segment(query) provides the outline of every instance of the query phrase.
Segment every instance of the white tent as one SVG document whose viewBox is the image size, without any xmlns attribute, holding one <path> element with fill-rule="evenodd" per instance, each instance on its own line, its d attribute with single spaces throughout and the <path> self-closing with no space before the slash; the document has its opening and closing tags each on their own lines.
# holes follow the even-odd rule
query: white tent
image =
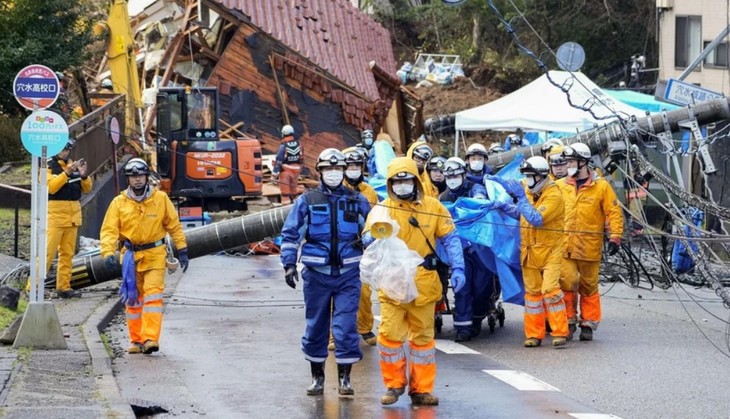
<svg viewBox="0 0 730 419">
<path fill-rule="evenodd" d="M 632 115 L 643 116 L 646 112 L 620 102 L 606 93 L 581 72 L 549 71 L 550 78 L 562 88 L 557 87 L 550 82 L 545 74 L 518 90 L 495 101 L 470 109 L 456 113 L 455 124 L 456 131 L 513 130 L 520 128 L 525 131 L 574 132 L 592 128 L 595 123 L 601 125 L 614 121 L 616 118 L 602 119 L 617 114 L 624 118 Z M 584 107 L 590 107 L 598 119 L 589 112 L 572 107 L 568 100 L 568 95 L 573 104 Z M 567 89 L 567 93 L 560 89 Z"/>
</svg>

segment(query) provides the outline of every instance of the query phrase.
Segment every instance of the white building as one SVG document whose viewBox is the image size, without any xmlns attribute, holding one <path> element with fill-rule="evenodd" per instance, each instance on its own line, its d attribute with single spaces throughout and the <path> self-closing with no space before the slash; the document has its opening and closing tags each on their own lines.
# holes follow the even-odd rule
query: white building
<svg viewBox="0 0 730 419">
<path fill-rule="evenodd" d="M 666 80 L 678 77 L 688 67 L 707 45 L 711 42 L 729 25 L 728 0 L 656 0 L 659 36 L 659 79 Z M 728 39 L 727 37 L 705 59 L 683 80 L 726 95 L 730 94 L 730 77 Z"/>
</svg>

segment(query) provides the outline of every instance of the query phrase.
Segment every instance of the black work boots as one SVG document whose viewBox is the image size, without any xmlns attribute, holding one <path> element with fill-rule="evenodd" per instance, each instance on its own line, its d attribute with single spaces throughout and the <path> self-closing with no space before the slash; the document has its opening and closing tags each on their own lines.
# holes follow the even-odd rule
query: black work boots
<svg viewBox="0 0 730 419">
<path fill-rule="evenodd" d="M 351 385 L 350 380 L 351 364 L 337 364 L 338 370 L 339 386 L 338 393 L 341 395 L 354 395 L 354 391 Z"/>
<path fill-rule="evenodd" d="M 311 362 L 312 383 L 307 389 L 307 395 L 322 395 L 324 391 L 324 381 L 325 377 L 324 372 L 324 362 Z"/>
</svg>

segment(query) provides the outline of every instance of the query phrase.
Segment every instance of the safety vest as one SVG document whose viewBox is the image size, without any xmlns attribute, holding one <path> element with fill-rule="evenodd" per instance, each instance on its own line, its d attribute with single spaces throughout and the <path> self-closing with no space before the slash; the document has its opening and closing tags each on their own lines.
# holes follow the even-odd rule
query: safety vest
<svg viewBox="0 0 730 419">
<path fill-rule="evenodd" d="M 69 181 L 64 185 L 54 194 L 49 193 L 48 200 L 67 201 L 78 201 L 81 197 L 81 179 L 78 171 L 76 171 L 69 176 Z M 54 157 L 54 158 L 49 159 L 48 165 L 52 175 L 59 175 L 65 170 L 61 166 L 58 158 Z"/>
<path fill-rule="evenodd" d="M 301 160 L 302 150 L 301 146 L 298 140 L 294 139 L 290 141 L 288 141 L 284 144 L 285 150 L 284 155 L 283 164 L 299 164 Z"/>
<path fill-rule="evenodd" d="M 359 243 L 360 235 L 360 228 L 359 193 L 342 187 L 332 193 L 326 193 L 320 190 L 310 190 L 302 196 L 307 206 L 308 218 L 306 241 L 302 246 L 301 261 L 305 266 L 316 267 L 329 266 L 341 268 L 358 267 L 363 254 L 362 247 Z"/>
</svg>

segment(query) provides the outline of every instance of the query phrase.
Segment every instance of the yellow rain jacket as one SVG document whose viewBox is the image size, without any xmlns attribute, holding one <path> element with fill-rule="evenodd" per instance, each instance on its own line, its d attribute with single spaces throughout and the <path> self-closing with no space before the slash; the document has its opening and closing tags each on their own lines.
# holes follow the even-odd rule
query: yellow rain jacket
<svg viewBox="0 0 730 419">
<path fill-rule="evenodd" d="M 527 199 L 543 217 L 543 227 L 535 227 L 528 223 L 524 217 L 520 217 L 521 231 L 521 265 L 543 271 L 548 264 L 560 265 L 562 258 L 565 244 L 563 240 L 564 210 L 563 198 L 559 187 L 549 179 L 537 200 L 534 200 L 534 196 L 525 186 L 525 191 Z"/>
<path fill-rule="evenodd" d="M 169 233 L 177 249 L 187 248 L 185 236 L 176 210 L 165 192 L 154 189 L 150 196 L 140 203 L 128 196 L 126 190 L 119 194 L 111 203 L 106 213 L 101 230 L 101 253 L 104 258 L 114 254 L 117 249 L 117 241 L 129 240 L 134 245 L 141 245 L 153 243 L 164 238 Z M 140 272 L 155 269 L 164 269 L 166 256 L 166 246 L 160 246 L 149 249 L 135 252 L 136 271 Z M 127 250 L 123 248 L 122 255 Z"/>
<path fill-rule="evenodd" d="M 596 172 L 591 172 L 589 178 L 580 188 L 576 189 L 576 179 L 572 177 L 566 177 L 564 181 L 565 185 L 563 189 L 566 209 L 565 226 L 567 241 L 564 257 L 578 260 L 601 261 L 602 253 L 604 232 L 607 221 L 611 238 L 621 238 L 625 221 L 615 193 L 609 182 L 602 178 Z"/>
<path fill-rule="evenodd" d="M 420 175 L 416 169 L 416 177 L 421 181 L 425 195 L 438 199 L 439 195 L 438 189 L 432 182 L 429 176 L 427 171 L 425 169 Z M 413 152 L 416 147 L 423 144 L 420 142 L 414 142 L 409 148 L 407 152 L 406 157 L 412 160 L 413 156 Z"/>
<path fill-rule="evenodd" d="M 48 206 L 48 227 L 77 227 L 82 224 L 81 207 L 78 198 L 71 200 L 55 200 L 49 197 Z M 54 174 L 51 168 L 48 169 L 47 182 L 49 195 L 55 195 L 62 191 L 63 188 L 72 188 L 69 177 L 64 171 L 68 165 L 74 164 L 72 160 L 66 162 L 60 159 L 54 158 L 62 170 L 59 174 Z M 80 183 L 80 193 L 89 193 L 92 189 L 92 181 L 89 176 L 85 179 L 74 180 Z"/>
<path fill-rule="evenodd" d="M 362 194 L 367 200 L 371 205 L 371 207 L 378 203 L 378 197 L 376 192 L 372 186 L 364 182 L 364 181 L 358 184 L 357 188 L 356 188 L 345 180 L 343 183 L 344 186 L 352 190 L 356 190 Z"/>
<path fill-rule="evenodd" d="M 390 179 L 400 172 L 406 172 L 418 177 L 416 163 L 410 157 L 402 157 L 392 160 L 388 167 L 388 197 L 380 204 L 388 208 L 390 217 L 398 223 L 400 227 L 398 237 L 404 241 L 408 247 L 423 257 L 433 253 L 426 241 L 427 237 L 434 249 L 437 243 L 437 239 L 450 233 L 455 229 L 451 215 L 439 200 L 423 194 L 423 185 L 415 181 L 418 197 L 413 201 L 402 201 L 392 191 Z M 418 291 L 418 296 L 415 301 L 415 305 L 418 306 L 437 301 L 442 297 L 442 286 L 436 270 L 427 270 L 419 266 L 417 271 L 415 280 Z M 409 223 L 410 216 L 416 217 L 423 233 Z M 371 226 L 371 220 L 369 216 L 363 232 L 369 231 Z M 389 300 L 382 290 L 379 294 L 379 298 Z M 389 301 L 393 304 L 399 304 L 394 301 Z"/>
</svg>

